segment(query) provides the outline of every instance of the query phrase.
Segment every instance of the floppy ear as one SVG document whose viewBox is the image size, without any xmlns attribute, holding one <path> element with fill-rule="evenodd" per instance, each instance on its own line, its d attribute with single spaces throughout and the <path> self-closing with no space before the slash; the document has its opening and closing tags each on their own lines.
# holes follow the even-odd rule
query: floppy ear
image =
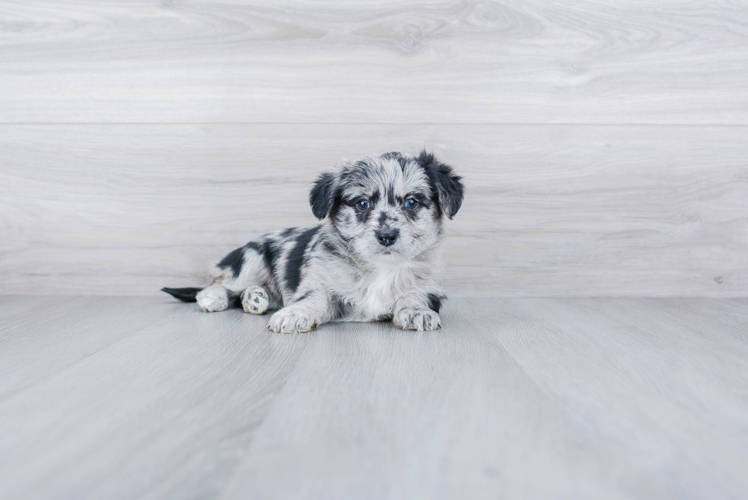
<svg viewBox="0 0 748 500">
<path fill-rule="evenodd" d="M 461 182 L 461 177 L 454 174 L 451 167 L 438 161 L 433 154 L 423 150 L 415 160 L 424 168 L 432 188 L 436 194 L 440 208 L 445 212 L 450 219 L 459 211 L 463 200 L 464 192 L 464 188 Z"/>
<path fill-rule="evenodd" d="M 309 201 L 314 215 L 321 220 L 325 218 L 328 214 L 333 205 L 334 199 L 334 191 L 336 183 L 336 176 L 331 173 L 324 173 L 316 181 L 310 193 Z"/>
</svg>

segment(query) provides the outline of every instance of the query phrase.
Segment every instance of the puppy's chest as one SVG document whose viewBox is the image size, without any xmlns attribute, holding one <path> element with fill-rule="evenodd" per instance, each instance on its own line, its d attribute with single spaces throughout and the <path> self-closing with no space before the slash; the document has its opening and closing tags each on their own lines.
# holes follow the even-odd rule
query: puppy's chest
<svg viewBox="0 0 748 500">
<path fill-rule="evenodd" d="M 345 290 L 338 291 L 346 303 L 346 318 L 359 321 L 375 321 L 391 317 L 397 299 L 415 286 L 415 281 L 412 274 L 406 270 L 394 268 L 395 269 L 383 269 L 364 274 L 351 274 L 346 281 Z"/>
</svg>

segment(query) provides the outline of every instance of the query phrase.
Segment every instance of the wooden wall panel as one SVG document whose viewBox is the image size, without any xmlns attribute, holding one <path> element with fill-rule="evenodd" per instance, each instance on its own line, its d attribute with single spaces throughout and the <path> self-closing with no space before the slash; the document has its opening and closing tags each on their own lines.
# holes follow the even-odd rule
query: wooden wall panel
<svg viewBox="0 0 748 500">
<path fill-rule="evenodd" d="M 369 0 L 330 2 L 298 0 L 262 1 L 225 1 L 4 0 L 0 5 L 0 123 L 94 122 L 171 123 L 193 122 L 336 123 L 485 123 L 748 124 L 748 3 L 727 0 L 684 2 L 664 0 L 592 0 L 416 1 Z"/>
<path fill-rule="evenodd" d="M 330 2 L 286 0 L 271 2 L 227 1 L 9 0 L 0 3 L 0 287 L 3 293 L 151 293 L 162 285 L 204 282 L 209 261 L 260 232 L 284 226 L 315 223 L 305 201 L 310 182 L 323 169 L 342 158 L 427 147 L 454 164 L 469 184 L 465 207 L 449 227 L 447 284 L 452 293 L 519 295 L 735 296 L 748 294 L 747 146 L 748 128 L 748 4 L 724 0 L 685 2 L 630 0 L 493 1 L 381 0 Z"/>
<path fill-rule="evenodd" d="M 209 262 L 266 230 L 316 223 L 307 203 L 308 190 L 316 175 L 345 156 L 351 158 L 393 150 L 415 152 L 426 146 L 463 174 L 467 188 L 466 204 L 448 228 L 446 285 L 451 294 L 657 296 L 748 296 L 748 144 L 745 127 L 675 126 L 522 125 L 139 125 L 0 125 L 0 279 L 4 293 L 121 294 L 151 294 L 164 285 L 181 286 L 205 283 Z"/>
</svg>

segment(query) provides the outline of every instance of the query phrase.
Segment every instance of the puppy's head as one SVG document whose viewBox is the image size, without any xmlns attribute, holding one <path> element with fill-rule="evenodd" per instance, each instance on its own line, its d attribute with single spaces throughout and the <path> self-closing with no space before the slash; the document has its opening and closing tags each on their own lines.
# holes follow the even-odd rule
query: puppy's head
<svg viewBox="0 0 748 500">
<path fill-rule="evenodd" d="M 441 223 L 444 215 L 451 218 L 459 211 L 463 197 L 463 185 L 450 167 L 440 162 L 431 153 L 424 152 L 414 157 L 391 153 L 342 165 L 335 172 L 325 173 L 318 178 L 310 194 L 310 202 L 314 215 L 320 219 L 329 218 L 337 233 L 345 241 L 348 250 L 365 259 L 409 258 L 418 255 L 438 242 L 442 234 Z"/>
</svg>

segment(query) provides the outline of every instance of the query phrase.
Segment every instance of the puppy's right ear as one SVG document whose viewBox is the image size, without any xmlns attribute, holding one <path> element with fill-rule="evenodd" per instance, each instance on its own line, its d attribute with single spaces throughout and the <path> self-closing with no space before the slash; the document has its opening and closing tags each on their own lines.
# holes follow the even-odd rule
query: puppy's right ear
<svg viewBox="0 0 748 500">
<path fill-rule="evenodd" d="M 310 193 L 309 201 L 314 215 L 320 220 L 324 219 L 330 211 L 334 202 L 334 193 L 336 182 L 336 176 L 331 173 L 324 173 L 316 181 Z"/>
</svg>

